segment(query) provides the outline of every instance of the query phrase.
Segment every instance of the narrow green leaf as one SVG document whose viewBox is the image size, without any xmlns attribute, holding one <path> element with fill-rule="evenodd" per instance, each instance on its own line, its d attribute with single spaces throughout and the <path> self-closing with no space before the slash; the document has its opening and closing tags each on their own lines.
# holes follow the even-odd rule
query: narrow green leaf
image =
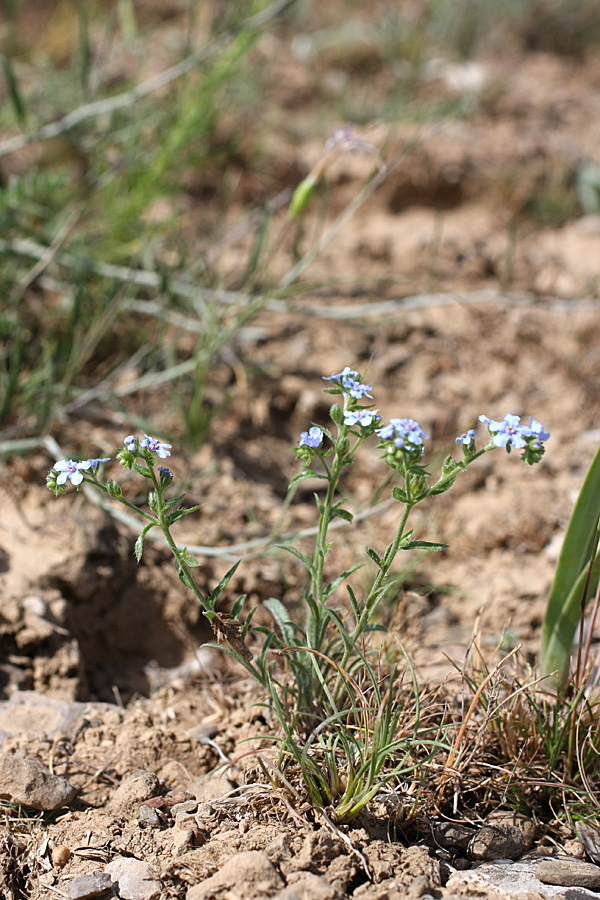
<svg viewBox="0 0 600 900">
<path fill-rule="evenodd" d="M 379 566 L 381 565 L 381 559 L 378 553 L 373 549 L 367 546 L 365 549 L 368 556 Z"/>
<path fill-rule="evenodd" d="M 314 478 L 323 480 L 327 480 L 326 476 L 316 473 L 309 469 L 304 469 L 293 477 L 290 482 L 289 485 L 290 488 L 300 482 L 309 478 Z"/>
<path fill-rule="evenodd" d="M 218 598 L 235 573 L 241 561 L 237 561 L 228 571 L 211 593 L 207 599 L 213 607 L 214 603 Z"/>
<path fill-rule="evenodd" d="M 354 518 L 352 513 L 342 507 L 335 507 L 332 512 L 331 519 L 340 518 L 348 522 L 352 522 Z"/>
<path fill-rule="evenodd" d="M 134 554 L 137 562 L 139 563 L 142 557 L 143 551 L 144 540 L 149 531 L 154 527 L 156 523 L 152 522 L 145 526 L 140 534 L 137 539 L 134 546 Z"/>
<path fill-rule="evenodd" d="M 449 545 L 444 543 L 437 543 L 419 540 L 409 541 L 406 543 L 401 544 L 401 550 L 407 550 L 420 549 L 432 551 L 439 551 L 447 549 Z"/>
<path fill-rule="evenodd" d="M 285 544 L 278 544 L 277 547 L 288 552 L 293 555 L 301 561 L 306 567 L 312 575 L 313 569 L 313 565 L 311 560 L 303 553 L 295 547 L 291 545 Z"/>
<path fill-rule="evenodd" d="M 329 598 L 346 579 L 353 573 L 364 566 L 364 563 L 358 563 L 343 572 L 332 582 L 325 588 L 324 594 L 325 598 Z"/>
<path fill-rule="evenodd" d="M 569 523 L 557 565 L 548 603 L 542 631 L 540 654 L 540 667 L 543 675 L 548 675 L 556 669 L 565 673 L 571 651 L 572 641 L 580 614 L 569 600 L 583 571 L 590 560 L 600 513 L 600 449 L 592 463 L 581 490 Z"/>
<path fill-rule="evenodd" d="M 557 617 L 540 654 L 540 670 L 543 675 L 547 676 L 556 671 L 558 675 L 558 686 L 563 686 L 569 674 L 569 663 L 572 652 L 575 635 L 580 623 L 581 609 L 581 604 L 589 567 L 589 562 L 581 572 L 565 599 Z M 600 553 L 595 559 L 592 575 L 588 600 L 593 597 L 597 589 L 600 573 Z"/>
<path fill-rule="evenodd" d="M 2 54 L 2 66 L 9 96 L 17 119 L 20 125 L 24 127 L 26 123 L 26 115 L 25 106 L 22 99 L 19 88 L 10 57 Z"/>
<path fill-rule="evenodd" d="M 238 619 L 241 612 L 244 604 L 247 598 L 247 594 L 242 594 L 237 598 L 232 607 L 231 611 L 231 615 L 233 619 Z"/>
<path fill-rule="evenodd" d="M 290 620 L 290 615 L 278 598 L 269 598 L 263 603 L 275 620 L 282 634 L 284 640 L 287 645 L 293 645 L 296 640 L 293 625 Z"/>
<path fill-rule="evenodd" d="M 398 500 L 399 502 L 406 503 L 408 499 L 406 494 L 403 490 L 398 487 L 394 487 L 392 491 L 392 495 L 394 499 Z"/>
</svg>

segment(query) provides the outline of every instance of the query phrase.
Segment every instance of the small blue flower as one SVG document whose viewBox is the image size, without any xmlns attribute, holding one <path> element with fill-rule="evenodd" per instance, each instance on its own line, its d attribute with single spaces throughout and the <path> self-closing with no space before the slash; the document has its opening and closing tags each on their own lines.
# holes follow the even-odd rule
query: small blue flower
<svg viewBox="0 0 600 900">
<path fill-rule="evenodd" d="M 171 455 L 170 452 L 171 444 L 162 442 L 155 438 L 149 436 L 145 434 L 144 440 L 140 442 L 140 448 L 147 449 L 151 452 L 156 454 L 159 458 L 164 459 Z"/>
<path fill-rule="evenodd" d="M 487 424 L 494 444 L 498 447 L 506 447 L 511 444 L 516 449 L 523 449 L 526 445 L 526 438 L 532 435 L 532 429 L 526 426 L 520 425 L 520 417 L 508 413 L 501 422 L 492 420 L 483 415 L 479 417 L 481 421 Z"/>
<path fill-rule="evenodd" d="M 455 439 L 456 445 L 462 444 L 466 446 L 472 443 L 475 438 L 475 429 L 469 429 L 468 431 Z"/>
<path fill-rule="evenodd" d="M 87 460 L 79 462 L 71 460 L 59 460 L 52 468 L 59 473 L 56 482 L 59 485 L 64 485 L 69 479 L 74 486 L 79 486 L 83 480 L 83 472 L 91 467 L 91 461 Z"/>
<path fill-rule="evenodd" d="M 130 435 L 124 438 L 123 443 L 126 449 L 134 453 L 136 444 L 136 439 L 134 435 Z"/>
<path fill-rule="evenodd" d="M 393 440 L 396 433 L 394 428 L 392 424 L 388 424 L 376 430 L 376 434 L 378 435 L 381 440 Z"/>
<path fill-rule="evenodd" d="M 378 410 L 359 409 L 357 410 L 345 412 L 344 424 L 351 426 L 358 424 L 362 427 L 369 427 L 374 422 L 378 421 L 381 417 Z"/>
<path fill-rule="evenodd" d="M 95 458 L 97 459 L 92 459 L 88 460 L 91 469 L 95 469 L 102 463 L 108 462 L 112 458 Z"/>
<path fill-rule="evenodd" d="M 305 446 L 315 449 L 319 447 L 323 440 L 323 430 L 316 426 L 312 426 L 308 432 L 302 432 L 298 443 L 300 447 Z"/>
<path fill-rule="evenodd" d="M 531 432 L 539 442 L 544 442 L 550 438 L 550 433 L 546 431 L 542 425 L 539 421 L 535 420 L 530 416 L 529 419 Z"/>
</svg>

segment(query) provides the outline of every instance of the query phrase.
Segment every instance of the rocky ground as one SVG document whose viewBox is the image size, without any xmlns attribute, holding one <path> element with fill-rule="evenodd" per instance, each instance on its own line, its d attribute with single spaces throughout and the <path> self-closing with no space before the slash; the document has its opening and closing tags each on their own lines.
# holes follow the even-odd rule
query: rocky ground
<svg viewBox="0 0 600 900">
<path fill-rule="evenodd" d="M 402 638 L 422 683 L 432 682 L 457 696 L 460 670 L 477 620 L 482 648 L 522 644 L 524 660 L 533 661 L 561 537 L 600 436 L 600 332 L 598 316 L 600 218 L 575 214 L 554 225 L 532 219 L 530 198 L 598 150 L 598 59 L 579 62 L 535 52 L 518 59 L 481 63 L 492 94 L 470 118 L 423 132 L 420 144 L 324 251 L 310 275 L 346 277 L 351 287 L 332 287 L 263 312 L 215 367 L 213 390 L 233 386 L 233 397 L 201 450 L 191 454 L 176 446 L 182 430 L 168 390 L 154 389 L 130 402 L 174 443 L 170 466 L 202 513 L 180 525 L 177 538 L 199 548 L 201 587 L 213 586 L 236 558 L 243 560 L 223 601 L 225 609 L 241 591 L 259 603 L 272 595 L 298 611 L 303 576 L 298 562 L 274 552 L 258 556 L 252 540 L 315 525 L 311 489 L 301 490 L 280 523 L 287 483 L 297 469 L 291 448 L 309 423 L 325 423 L 328 405 L 321 378 L 348 365 L 367 373 L 383 416 L 414 416 L 428 434 L 436 461 L 454 448 L 454 437 L 477 423 L 478 416 L 533 415 L 552 432 L 544 462 L 531 470 L 502 453 L 491 454 L 414 519 L 418 537 L 450 543 L 449 551 L 408 562 L 382 614 L 391 632 Z M 410 784 L 386 792 L 353 826 L 334 829 L 324 818 L 275 795 L 257 766 L 255 751 L 271 747 L 272 723 L 253 686 L 217 653 L 201 647 L 210 637 L 197 607 L 186 596 L 163 546 L 149 542 L 140 567 L 132 557 L 136 531 L 82 494 L 55 499 L 43 485 L 57 445 L 48 441 L 33 453 L 5 455 L 0 477 L 3 516 L 0 525 L 0 674 L 4 699 L 0 704 L 0 890 L 5 897 L 218 900 L 343 900 L 399 900 L 403 898 L 520 898 L 600 896 L 594 829 L 551 828 L 501 809 L 474 810 L 465 801 L 444 818 L 404 816 Z M 108 456 L 132 429 L 125 415 L 91 405 L 61 423 L 52 436 L 65 458 L 92 447 L 91 455 Z M 354 528 L 338 530 L 331 566 L 346 568 L 366 544 L 385 547 L 398 513 L 388 502 Z M 329 175 L 332 216 L 355 195 L 373 162 L 358 155 L 340 158 Z M 376 451 L 367 451 L 345 481 L 354 511 L 365 514 L 382 472 Z M 274 150 L 280 171 L 289 163 L 305 175 L 318 158 L 321 146 L 312 138 Z M 267 48 L 284 109 L 302 88 L 300 69 L 277 81 L 279 53 Z M 365 129 L 366 138 L 383 147 L 387 128 Z M 235 272 L 235 247 L 226 263 Z"/>
</svg>

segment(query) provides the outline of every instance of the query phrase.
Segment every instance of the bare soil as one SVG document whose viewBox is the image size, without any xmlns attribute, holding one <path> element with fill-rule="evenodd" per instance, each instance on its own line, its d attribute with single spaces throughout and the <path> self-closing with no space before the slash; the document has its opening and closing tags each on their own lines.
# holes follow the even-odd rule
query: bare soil
<svg viewBox="0 0 600 900">
<path fill-rule="evenodd" d="M 481 412 L 498 419 L 508 412 L 540 419 L 552 434 L 543 463 L 531 470 L 501 452 L 488 456 L 414 518 L 415 536 L 450 543 L 449 551 L 409 561 L 382 615 L 391 632 L 404 642 L 422 682 L 445 680 L 463 660 L 476 622 L 492 653 L 506 629 L 533 660 L 561 536 L 600 437 L 600 331 L 598 320 L 600 217 L 570 215 L 558 226 L 542 225 L 529 215 L 531 196 L 580 159 L 595 157 L 600 137 L 598 57 L 579 63 L 543 53 L 482 63 L 497 96 L 468 118 L 423 133 L 421 143 L 326 249 L 310 276 L 347 278 L 348 287 L 328 288 L 283 309 L 264 311 L 212 373 L 215 398 L 232 388 L 232 399 L 199 452 L 180 451 L 181 427 L 166 390 L 134 399 L 175 445 L 169 464 L 203 511 L 176 532 L 182 542 L 222 550 L 268 535 L 279 522 L 283 497 L 296 465 L 290 450 L 308 424 L 326 422 L 328 404 L 321 377 L 349 365 L 367 373 L 383 416 L 413 416 L 422 424 L 438 461 L 454 449 L 454 437 L 475 424 Z M 201 650 L 210 636 L 199 611 L 178 580 L 167 550 L 150 542 L 139 567 L 132 556 L 136 532 L 80 495 L 56 499 L 44 487 L 52 457 L 43 452 L 7 459 L 0 475 L 3 501 L 0 528 L 0 675 L 5 698 L 30 690 L 56 701 L 98 702 L 56 730 L 34 715 L 4 730 L 4 749 L 38 757 L 79 788 L 78 799 L 51 822 L 34 813 L 30 837 L 17 827 L 9 811 L 1 850 L 15 890 L 35 899 L 66 895 L 72 877 L 100 872 L 115 857 L 147 861 L 165 897 L 234 897 L 353 897 L 371 900 L 429 894 L 448 897 L 443 866 L 426 850 L 427 841 L 378 808 L 340 836 L 320 821 L 294 812 L 262 785 L 250 750 L 272 730 L 255 690 L 214 651 Z M 224 609 L 242 591 L 259 603 L 272 595 L 300 610 L 303 583 L 300 564 L 275 552 L 263 557 L 243 548 L 224 557 L 200 552 L 199 582 L 210 588 L 237 557 L 244 559 L 223 600 Z M 139 823 L 140 797 L 115 808 L 117 787 L 140 768 L 156 774 L 160 794 L 183 791 L 199 797 L 206 825 L 181 829 L 163 809 L 157 821 Z M 88 407 L 53 434 L 65 454 L 109 455 L 131 429 L 119 416 Z M 352 529 L 339 529 L 330 565 L 336 569 L 356 560 L 363 546 L 385 547 L 399 510 L 390 503 Z M 330 173 L 331 216 L 356 194 L 373 161 L 346 155 Z M 367 450 L 345 481 L 355 512 L 365 511 L 384 471 L 375 450 Z M 265 851 L 277 877 L 266 885 L 240 862 L 237 883 L 209 882 L 229 858 L 244 851 Z M 315 524 L 311 485 L 299 491 L 279 528 L 286 533 Z M 305 69 L 291 67 L 280 87 L 282 109 L 312 85 Z M 304 174 L 316 162 L 321 145 L 300 139 L 283 158 Z M 64 846 L 70 850 L 64 865 L 52 864 L 52 850 Z M 381 146 L 387 129 L 365 130 L 365 137 Z M 280 56 L 270 49 L 275 84 Z M 217 782 L 212 773 L 231 763 Z"/>
</svg>

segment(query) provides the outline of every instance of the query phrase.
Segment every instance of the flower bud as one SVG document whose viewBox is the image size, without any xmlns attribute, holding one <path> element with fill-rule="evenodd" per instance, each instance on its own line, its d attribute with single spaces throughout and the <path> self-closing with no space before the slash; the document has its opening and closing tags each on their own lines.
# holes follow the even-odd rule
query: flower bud
<svg viewBox="0 0 600 900">
<path fill-rule="evenodd" d="M 167 467 L 160 466 L 158 469 L 160 485 L 164 489 L 168 488 L 172 484 L 173 480 L 173 474 Z"/>
<path fill-rule="evenodd" d="M 118 482 L 112 479 L 107 481 L 106 485 L 106 489 L 108 494 L 111 498 L 119 500 L 122 496 L 122 490 Z"/>
</svg>

